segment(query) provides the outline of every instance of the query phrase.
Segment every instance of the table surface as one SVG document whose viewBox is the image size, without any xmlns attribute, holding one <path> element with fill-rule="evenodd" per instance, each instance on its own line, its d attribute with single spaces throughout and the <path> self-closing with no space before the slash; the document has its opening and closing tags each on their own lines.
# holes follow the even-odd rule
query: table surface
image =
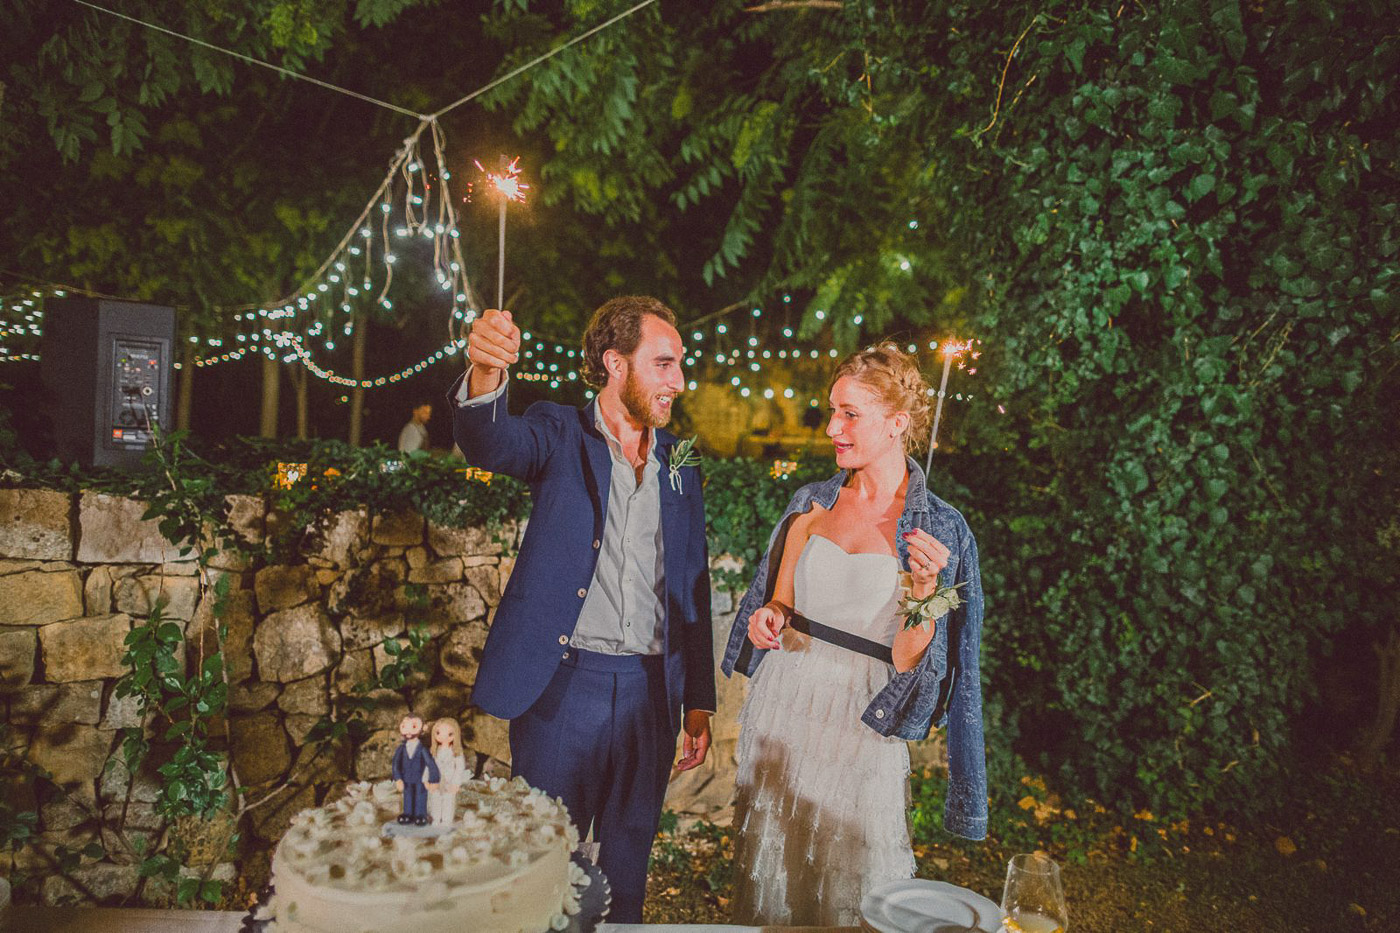
<svg viewBox="0 0 1400 933">
<path fill-rule="evenodd" d="M 245 912 L 190 910 L 162 910 L 127 908 L 48 908 L 28 906 L 11 906 L 7 915 L 0 915 L 0 929 L 8 933 L 238 933 Z M 598 933 L 761 933 L 859 933 L 858 928 L 765 927 L 722 925 L 638 925 L 603 923 Z"/>
</svg>

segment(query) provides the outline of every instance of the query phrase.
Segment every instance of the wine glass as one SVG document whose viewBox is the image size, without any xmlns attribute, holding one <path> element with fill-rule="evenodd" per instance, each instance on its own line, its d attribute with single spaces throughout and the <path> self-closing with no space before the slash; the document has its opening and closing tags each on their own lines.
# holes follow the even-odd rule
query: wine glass
<svg viewBox="0 0 1400 933">
<path fill-rule="evenodd" d="M 1016 855 L 1010 861 L 1001 905 L 1004 929 L 1008 933 L 1065 933 L 1068 927 L 1068 915 L 1058 865 L 1047 856 L 1038 853 Z"/>
</svg>

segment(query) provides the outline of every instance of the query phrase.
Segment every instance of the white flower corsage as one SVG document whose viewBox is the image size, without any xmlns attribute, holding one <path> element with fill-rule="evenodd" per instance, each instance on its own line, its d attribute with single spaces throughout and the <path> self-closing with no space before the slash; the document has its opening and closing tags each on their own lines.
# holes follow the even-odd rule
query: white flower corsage
<svg viewBox="0 0 1400 933">
<path fill-rule="evenodd" d="M 933 592 L 922 598 L 917 598 L 912 595 L 912 575 L 901 572 L 903 599 L 899 610 L 905 619 L 903 629 L 908 630 L 921 625 L 926 631 L 932 624 L 963 604 L 963 600 L 957 590 L 966 583 L 960 583 L 949 587 L 936 582 Z"/>
</svg>

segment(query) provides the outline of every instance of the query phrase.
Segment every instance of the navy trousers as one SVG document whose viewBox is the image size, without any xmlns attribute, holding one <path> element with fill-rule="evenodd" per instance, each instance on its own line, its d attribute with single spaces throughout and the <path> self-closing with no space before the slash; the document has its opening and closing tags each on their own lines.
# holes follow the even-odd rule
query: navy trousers
<svg viewBox="0 0 1400 933">
<path fill-rule="evenodd" d="M 562 798 L 582 837 L 591 829 L 600 846 L 599 863 L 613 892 L 609 921 L 640 924 L 646 883 L 647 866 L 674 757 L 676 736 L 669 723 L 662 657 L 656 656 L 612 656 L 570 648 L 543 695 L 525 714 L 510 721 L 510 741 L 514 772 L 545 793 Z"/>
<path fill-rule="evenodd" d="M 413 818 L 426 817 L 427 813 L 426 805 L 427 797 L 427 788 L 419 781 L 411 782 L 405 781 L 403 793 L 403 814 Z"/>
</svg>

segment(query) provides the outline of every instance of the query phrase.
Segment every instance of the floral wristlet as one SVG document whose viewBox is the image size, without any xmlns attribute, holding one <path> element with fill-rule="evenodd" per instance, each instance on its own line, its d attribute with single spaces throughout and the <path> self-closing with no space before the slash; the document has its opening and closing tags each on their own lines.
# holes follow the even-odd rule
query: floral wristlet
<svg viewBox="0 0 1400 933">
<path fill-rule="evenodd" d="M 957 590 L 966 584 L 964 583 L 946 586 L 936 582 L 933 592 L 922 598 L 912 597 L 912 583 L 907 573 L 902 573 L 902 589 L 904 596 L 899 612 L 904 616 L 903 630 L 909 630 L 918 626 L 928 630 L 932 624 L 963 604 L 963 600 Z"/>
</svg>

